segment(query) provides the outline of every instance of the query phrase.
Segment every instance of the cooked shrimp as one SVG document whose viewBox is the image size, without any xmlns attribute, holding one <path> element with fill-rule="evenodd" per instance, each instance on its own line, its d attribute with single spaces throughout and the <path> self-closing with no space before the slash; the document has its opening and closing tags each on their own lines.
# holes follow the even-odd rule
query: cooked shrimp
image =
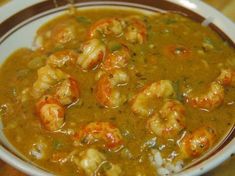
<svg viewBox="0 0 235 176">
<path fill-rule="evenodd" d="M 224 88 L 220 84 L 216 82 L 212 82 L 210 85 L 209 90 L 205 93 L 199 96 L 189 95 L 186 96 L 186 102 L 192 106 L 198 108 L 210 111 L 211 110 L 219 106 L 223 103 L 224 97 Z"/>
<path fill-rule="evenodd" d="M 75 163 L 81 168 L 85 171 L 86 175 L 89 176 L 98 175 L 99 170 L 101 170 L 102 166 L 107 165 L 107 167 L 104 167 L 104 172 L 106 176 L 117 176 L 121 175 L 121 170 L 119 166 L 115 164 L 108 162 L 104 154 L 97 150 L 98 149 L 89 148 L 89 149 L 80 153 L 80 159 L 75 159 Z"/>
<path fill-rule="evenodd" d="M 136 16 L 130 16 L 132 17 L 128 17 L 125 19 L 127 24 L 127 27 L 124 35 L 125 35 L 126 40 L 131 42 L 132 43 L 136 43 L 143 44 L 147 37 L 147 30 L 146 26 L 142 20 Z"/>
<path fill-rule="evenodd" d="M 217 78 L 218 83 L 220 83 L 222 85 L 226 86 L 233 85 L 234 87 L 235 83 L 235 71 L 231 69 L 222 69 L 220 74 Z"/>
<path fill-rule="evenodd" d="M 105 56 L 106 51 L 106 47 L 100 40 L 96 39 L 91 39 L 84 43 L 81 48 L 82 53 L 79 56 L 77 60 L 77 64 L 81 66 L 81 68 L 85 69 L 93 69 L 100 64 L 103 60 Z"/>
<path fill-rule="evenodd" d="M 152 100 L 150 99 L 161 98 L 166 98 L 171 96 L 174 95 L 174 90 L 172 84 L 172 82 L 168 80 L 160 80 L 162 81 L 155 82 L 146 87 L 140 92 L 136 95 L 132 101 L 132 105 L 131 108 L 133 112 L 142 116 L 148 116 L 152 113 L 147 106 L 148 101 Z"/>
<path fill-rule="evenodd" d="M 68 75 L 59 69 L 51 67 L 52 66 L 47 65 L 43 67 L 41 67 L 38 71 L 38 77 L 36 81 L 34 83 L 32 88 L 32 92 L 31 93 L 34 98 L 38 98 L 42 96 L 45 92 L 47 90 L 53 86 L 57 83 L 63 80 L 68 78 L 70 76 Z"/>
<path fill-rule="evenodd" d="M 73 138 L 74 140 L 79 142 L 80 143 L 91 144 L 99 140 L 103 140 L 105 143 L 105 147 L 107 147 L 109 149 L 116 149 L 122 146 L 123 142 L 122 140 L 122 136 L 118 128 L 108 122 L 92 122 L 88 124 L 78 132 L 76 133 L 75 134 Z"/>
<path fill-rule="evenodd" d="M 62 67 L 67 64 L 75 65 L 78 58 L 78 53 L 72 50 L 64 50 L 56 52 L 49 56 L 48 61 L 47 59 L 47 64 L 49 64 L 51 66 L 60 68 L 61 67 Z"/>
<path fill-rule="evenodd" d="M 66 23 L 62 23 L 55 25 L 51 32 L 51 38 L 55 45 L 56 44 L 63 44 L 67 43 L 76 38 L 76 28 L 71 22 L 71 24 L 68 22 L 64 22 Z"/>
<path fill-rule="evenodd" d="M 119 18 L 107 18 L 99 20 L 97 22 L 92 25 L 90 29 L 88 34 L 90 38 L 96 37 L 98 33 L 99 34 L 104 35 L 108 35 L 112 34 L 116 36 L 118 36 L 122 35 L 123 31 L 125 27 L 125 21 Z"/>
<path fill-rule="evenodd" d="M 118 107 L 123 103 L 126 101 L 126 97 L 119 92 L 117 88 L 120 86 L 126 85 L 128 82 L 129 78 L 127 74 L 124 71 L 120 70 L 113 70 L 112 72 L 108 73 L 104 73 L 101 75 L 99 80 L 98 80 L 95 93 L 96 99 L 101 105 L 110 108 L 114 108 Z"/>
<path fill-rule="evenodd" d="M 62 105 L 68 105 L 78 100 L 79 96 L 80 96 L 80 92 L 78 84 L 76 80 L 70 77 L 62 82 L 61 83 L 58 87 L 56 92 L 55 97 L 58 98 L 58 99 Z"/>
<path fill-rule="evenodd" d="M 216 134 L 214 129 L 208 126 L 204 126 L 197 129 L 191 134 L 186 135 L 181 142 L 180 147 L 180 148 L 182 152 L 185 157 L 197 157 L 204 153 L 205 152 L 210 148 L 212 147 L 215 142 L 216 138 Z"/>
<path fill-rule="evenodd" d="M 55 131 L 62 127 L 62 126 L 64 123 L 64 118 L 65 110 L 64 108 L 57 99 L 49 95 L 45 95 L 40 99 L 36 105 L 36 111 L 41 123 L 44 128 L 50 131 Z"/>
<path fill-rule="evenodd" d="M 88 34 L 90 38 L 96 37 L 98 33 L 104 36 L 109 35 L 113 35 L 117 37 L 124 36 L 124 38 L 128 41 L 132 43 L 137 43 L 141 44 L 146 40 L 147 36 L 147 30 L 146 26 L 142 20 L 136 16 L 130 16 L 132 17 L 122 18 L 112 18 L 102 19 L 98 21 L 93 25 L 92 25 Z"/>
<path fill-rule="evenodd" d="M 106 71 L 114 69 L 124 68 L 127 64 L 129 59 L 130 59 L 130 52 L 128 48 L 126 47 L 128 46 L 122 45 L 122 48 L 119 50 L 117 50 L 111 53 L 109 53 L 105 59 L 102 64 L 102 69 L 106 70 Z"/>
<path fill-rule="evenodd" d="M 185 110 L 183 106 L 179 101 L 175 100 L 167 100 L 167 101 L 161 109 L 159 113 L 158 112 L 153 115 L 147 122 L 147 128 L 156 135 L 160 137 L 171 137 L 177 135 L 185 126 Z"/>
</svg>

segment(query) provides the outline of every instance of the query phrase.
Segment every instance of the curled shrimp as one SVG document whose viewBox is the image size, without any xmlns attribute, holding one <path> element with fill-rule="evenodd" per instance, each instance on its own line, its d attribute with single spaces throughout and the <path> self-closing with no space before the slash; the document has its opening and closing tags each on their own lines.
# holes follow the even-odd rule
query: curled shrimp
<svg viewBox="0 0 235 176">
<path fill-rule="evenodd" d="M 111 53 L 109 53 L 105 59 L 102 64 L 102 69 L 108 71 L 114 69 L 124 68 L 127 64 L 130 58 L 130 52 L 128 48 L 126 47 L 128 46 L 122 45 L 121 49 L 115 51 Z"/>
<path fill-rule="evenodd" d="M 78 53 L 72 50 L 67 50 L 69 49 L 65 50 L 64 50 L 56 52 L 49 56 L 48 61 L 47 59 L 47 64 L 48 64 L 53 67 L 57 67 L 60 68 L 67 64 L 75 65 L 78 58 Z"/>
<path fill-rule="evenodd" d="M 143 44 L 147 37 L 147 30 L 146 26 L 142 20 L 137 16 L 129 16 L 131 17 L 123 18 L 108 18 L 102 19 L 98 21 L 93 25 L 92 25 L 88 34 L 90 38 L 96 37 L 98 33 L 104 36 L 109 35 L 113 35 L 117 37 L 125 36 L 123 37 L 128 41 L 132 43 L 136 43 Z"/>
<path fill-rule="evenodd" d="M 175 100 L 166 100 L 168 101 L 164 104 L 159 113 L 158 112 L 153 115 L 147 122 L 147 128 L 156 135 L 160 137 L 171 137 L 177 135 L 185 126 L 185 110 L 183 106 L 179 101 Z"/>
<path fill-rule="evenodd" d="M 222 85 L 226 86 L 233 85 L 234 87 L 235 83 L 235 71 L 231 69 L 222 69 L 220 75 L 217 77 L 216 81 Z"/>
<path fill-rule="evenodd" d="M 36 111 L 40 120 L 41 123 L 44 128 L 50 131 L 55 131 L 59 129 L 63 126 L 64 122 L 64 118 L 65 110 L 64 108 L 58 100 L 52 96 L 48 95 L 45 95 L 40 99 L 36 105 Z"/>
<path fill-rule="evenodd" d="M 103 60 L 105 56 L 106 51 L 106 47 L 100 40 L 96 39 L 92 39 L 87 41 L 82 45 L 81 50 L 82 53 L 79 56 L 77 60 L 77 64 L 81 66 L 81 68 L 86 70 L 87 69 L 93 69 L 100 64 Z"/>
<path fill-rule="evenodd" d="M 51 30 L 39 30 L 35 42 L 36 46 L 42 47 L 44 49 L 49 49 L 56 47 L 61 47 L 65 45 L 65 44 L 69 44 L 77 38 L 77 24 L 75 23 L 71 20 L 66 20 L 65 22 L 59 23 L 54 24 L 50 29 Z"/>
<path fill-rule="evenodd" d="M 194 107 L 210 111 L 219 106 L 223 103 L 224 97 L 224 90 L 223 86 L 222 86 L 217 82 L 212 82 L 209 87 L 208 91 L 205 93 L 199 96 L 187 95 L 186 98 L 186 102 L 193 107 Z"/>
<path fill-rule="evenodd" d="M 71 23 L 72 24 L 65 22 L 67 23 L 63 23 L 55 25 L 52 31 L 51 32 L 51 38 L 55 44 L 63 44 L 67 43 L 76 38 L 76 27 Z"/>
<path fill-rule="evenodd" d="M 53 86 L 57 83 L 68 78 L 70 76 L 68 75 L 59 69 L 51 67 L 52 66 L 47 65 L 45 66 L 40 68 L 37 73 L 38 77 L 36 81 L 34 83 L 32 88 L 32 92 L 31 93 L 34 98 L 38 98 L 42 96 L 45 92 L 47 90 Z"/>
<path fill-rule="evenodd" d="M 119 129 L 112 124 L 108 122 L 93 122 L 88 124 L 73 136 L 73 139 L 78 142 L 84 144 L 91 144 L 99 140 L 103 140 L 105 143 L 105 147 L 109 149 L 116 149 L 122 146 L 123 142 L 121 133 L 120 133 Z"/>
<path fill-rule="evenodd" d="M 146 26 L 142 20 L 136 16 L 130 16 L 132 17 L 128 17 L 124 20 L 126 20 L 127 26 L 124 34 L 127 41 L 130 41 L 132 43 L 137 43 L 142 44 L 146 41 L 147 35 L 147 30 Z"/>
<path fill-rule="evenodd" d="M 123 71 L 121 70 L 113 70 L 110 72 L 108 72 L 101 75 L 97 83 L 95 93 L 96 99 L 98 103 L 105 107 L 111 108 L 115 108 L 119 106 L 126 101 L 126 98 L 124 94 L 123 96 L 117 88 L 121 86 L 126 85 L 129 79 L 128 75 Z"/>
<path fill-rule="evenodd" d="M 55 97 L 59 100 L 62 105 L 68 105 L 78 100 L 80 95 L 80 92 L 78 84 L 76 80 L 71 77 L 69 77 L 69 78 L 60 83 L 56 90 Z"/>
<path fill-rule="evenodd" d="M 193 157 L 193 158 L 197 157 L 201 155 L 205 152 L 210 148 L 212 147 L 215 142 L 216 138 L 216 133 L 214 129 L 208 126 L 204 126 L 197 129 L 193 132 L 192 133 L 185 136 L 181 142 L 180 147 L 180 148 L 182 152 L 185 157 Z"/>
<path fill-rule="evenodd" d="M 131 109 L 133 112 L 142 116 L 147 116 L 151 115 L 152 112 L 149 109 L 147 105 L 148 103 L 151 99 L 160 98 L 166 98 L 171 96 L 174 95 L 174 90 L 172 84 L 172 82 L 168 80 L 160 80 L 162 81 L 155 82 L 147 86 L 141 91 L 136 95 L 132 101 Z"/>
<path fill-rule="evenodd" d="M 108 35 L 112 34 L 116 36 L 118 36 L 122 34 L 125 27 L 125 23 L 122 19 L 118 18 L 106 18 L 104 19 L 98 20 L 97 22 L 92 25 L 89 31 L 88 35 L 91 39 L 92 38 L 97 36 L 97 34 Z"/>
</svg>

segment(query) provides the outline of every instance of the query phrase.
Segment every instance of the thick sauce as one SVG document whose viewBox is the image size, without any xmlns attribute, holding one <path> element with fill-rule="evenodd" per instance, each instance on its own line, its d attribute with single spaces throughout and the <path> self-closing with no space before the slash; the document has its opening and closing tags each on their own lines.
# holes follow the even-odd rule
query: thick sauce
<svg viewBox="0 0 235 176">
<path fill-rule="evenodd" d="M 0 70 L 0 111 L 6 136 L 17 149 L 32 162 L 47 170 L 60 175 L 123 175 L 127 176 L 158 175 L 164 175 L 161 170 L 166 168 L 172 172 L 176 172 L 181 169 L 171 170 L 164 165 L 168 164 L 184 166 L 202 155 L 216 144 L 234 124 L 235 78 L 235 51 L 212 30 L 180 15 L 171 13 L 163 14 L 146 15 L 132 11 L 112 10 L 102 9 L 104 10 L 93 10 L 79 11 L 61 16 L 48 23 L 39 29 L 37 34 L 40 47 L 36 51 L 26 48 L 19 49 L 15 52 L 5 61 Z M 50 98 L 42 99 L 43 95 L 53 95 L 62 83 L 58 81 L 35 96 L 35 82 L 40 81 L 38 70 L 49 65 L 48 58 L 55 53 L 70 49 L 78 55 L 78 61 L 66 64 L 57 68 L 68 75 L 78 82 L 79 93 L 73 102 L 62 106 L 63 102 L 57 104 L 65 110 L 64 121 L 58 128 L 49 126 L 43 117 L 44 109 L 36 103 L 40 101 L 48 103 Z M 173 89 L 170 96 L 157 95 L 160 90 L 152 94 L 148 88 L 154 83 L 158 83 L 162 80 L 167 80 Z M 120 59 L 111 71 L 105 68 L 105 64 L 108 54 L 113 54 L 116 58 L 121 50 L 121 56 L 128 58 L 126 63 L 122 65 Z M 97 50 L 104 52 L 100 61 L 87 68 L 82 62 L 82 58 L 89 59 Z M 128 77 L 124 82 L 113 83 L 117 69 L 120 73 Z M 231 71 L 231 79 L 229 83 L 220 79 L 223 70 Z M 100 90 L 110 83 L 99 81 L 106 78 L 111 82 L 111 91 L 115 89 L 115 95 L 109 94 L 110 88 L 104 91 Z M 152 155 L 160 155 L 164 159 L 165 164 L 157 164 Z M 89 160 L 89 152 L 97 156 L 96 165 L 90 166 L 93 161 Z M 123 25 L 123 31 L 113 22 L 114 18 Z M 218 90 L 208 90 L 212 83 L 216 83 Z M 86 42 L 95 39 L 101 43 L 95 43 L 92 50 L 92 42 Z M 143 108 L 148 113 L 139 113 L 139 108 Z M 140 104 L 136 103 L 138 98 L 146 102 Z M 88 159 L 87 167 L 80 163 Z M 86 45 L 91 51 L 86 55 Z M 101 24 L 96 22 L 101 19 L 105 19 Z M 102 28 L 103 23 L 111 25 Z M 207 95 L 201 102 L 202 94 Z M 100 88 L 97 84 L 107 84 Z M 192 140 L 200 142 L 194 145 Z M 168 110 L 163 108 L 168 103 Z M 146 92 L 145 96 L 139 95 Z M 92 29 L 98 26 L 97 30 Z M 172 105 L 172 101 L 177 103 Z M 35 106 L 40 109 L 35 110 Z M 102 50 L 103 45 L 106 49 Z"/>
</svg>

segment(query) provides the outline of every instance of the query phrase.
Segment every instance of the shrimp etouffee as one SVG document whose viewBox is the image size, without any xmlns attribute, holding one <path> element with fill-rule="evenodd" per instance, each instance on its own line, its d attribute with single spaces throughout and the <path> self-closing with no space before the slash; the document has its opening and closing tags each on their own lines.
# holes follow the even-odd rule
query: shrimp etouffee
<svg viewBox="0 0 235 176">
<path fill-rule="evenodd" d="M 146 13 L 128 10 L 105 9 L 93 10 L 79 10 L 64 14 L 50 21 L 37 30 L 35 40 L 37 47 L 17 49 L 2 65 L 0 71 L 0 110 L 4 133 L 13 146 L 30 161 L 42 168 L 56 175 L 73 176 L 143 176 L 166 175 L 181 171 L 185 167 L 192 162 L 208 153 L 225 135 L 234 126 L 235 116 L 235 49 L 211 29 L 196 22 L 183 15 L 172 13 Z"/>
</svg>

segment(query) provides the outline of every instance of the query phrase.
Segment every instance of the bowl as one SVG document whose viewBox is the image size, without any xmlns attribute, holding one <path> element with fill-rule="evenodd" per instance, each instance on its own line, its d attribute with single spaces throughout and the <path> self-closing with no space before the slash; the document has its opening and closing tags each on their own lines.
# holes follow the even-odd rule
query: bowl
<svg viewBox="0 0 235 176">
<path fill-rule="evenodd" d="M 1 14 L 0 21 L 0 54 L 1 52 L 0 60 L 1 64 L 15 49 L 22 47 L 31 47 L 37 29 L 43 24 L 49 20 L 63 13 L 68 7 L 68 1 L 64 0 L 58 1 L 47 1 L 33 2 L 29 0 L 26 0 L 21 2 L 17 1 L 12 1 L 8 4 L 0 9 Z M 187 15 L 190 18 L 204 25 L 208 25 L 224 39 L 234 47 L 235 45 L 235 32 L 234 34 L 235 24 L 228 19 L 219 12 L 213 8 L 200 1 L 196 0 L 150 0 L 146 1 L 136 0 L 99 1 L 89 0 L 75 0 L 74 4 L 78 9 L 103 8 L 117 8 L 136 9 L 148 13 L 156 11 L 158 12 L 173 11 Z M 178 176 L 186 176 L 200 175 L 214 168 L 220 164 L 234 153 L 235 153 L 235 127 L 233 124 L 233 127 L 224 137 L 219 143 L 203 156 L 193 162 L 185 168 L 179 173 L 175 174 Z M 1 142 L 0 149 L 0 158 L 9 164 L 27 174 L 37 176 L 50 176 L 54 174 L 49 173 L 41 168 L 34 165 L 18 152 L 10 142 L 8 141 L 3 132 L 3 127 L 0 123 L 0 138 Z"/>
</svg>

